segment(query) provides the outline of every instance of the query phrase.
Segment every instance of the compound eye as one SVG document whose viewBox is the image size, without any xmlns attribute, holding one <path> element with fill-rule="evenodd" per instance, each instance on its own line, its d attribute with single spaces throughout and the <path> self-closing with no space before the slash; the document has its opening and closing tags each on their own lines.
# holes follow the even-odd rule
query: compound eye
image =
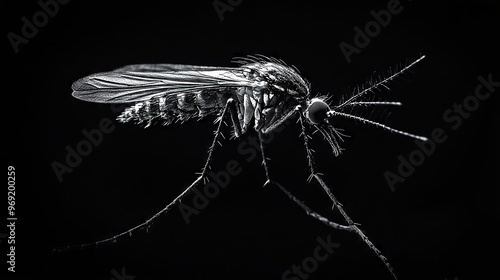
<svg viewBox="0 0 500 280">
<path fill-rule="evenodd" d="M 324 121 L 324 120 L 327 116 L 327 112 L 331 110 L 330 109 L 329 107 L 325 102 L 320 99 L 315 98 L 310 101 L 309 105 L 306 110 L 306 118 L 313 124 L 318 124 Z"/>
</svg>

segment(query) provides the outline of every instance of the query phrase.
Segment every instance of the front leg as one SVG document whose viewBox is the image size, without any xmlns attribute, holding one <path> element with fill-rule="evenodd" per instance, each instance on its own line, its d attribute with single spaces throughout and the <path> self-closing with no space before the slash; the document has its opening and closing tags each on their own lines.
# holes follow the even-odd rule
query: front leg
<svg viewBox="0 0 500 280">
<path fill-rule="evenodd" d="M 323 180 L 320 175 L 317 171 L 314 164 L 313 153 L 312 149 L 310 149 L 308 141 L 310 137 L 306 131 L 305 124 L 306 122 L 304 116 L 300 113 L 299 122 L 302 130 L 301 134 L 303 138 L 308 160 L 308 164 L 311 171 L 310 180 L 314 178 L 322 187 L 329 197 L 333 204 L 337 208 L 348 224 L 353 231 L 357 233 L 366 244 L 375 252 L 378 257 L 385 265 L 395 279 L 397 279 L 395 272 L 385 256 L 381 252 L 368 238 L 359 228 L 347 214 L 342 205 L 338 201 L 329 188 Z M 296 110 L 301 112 L 301 107 L 297 106 Z"/>
</svg>

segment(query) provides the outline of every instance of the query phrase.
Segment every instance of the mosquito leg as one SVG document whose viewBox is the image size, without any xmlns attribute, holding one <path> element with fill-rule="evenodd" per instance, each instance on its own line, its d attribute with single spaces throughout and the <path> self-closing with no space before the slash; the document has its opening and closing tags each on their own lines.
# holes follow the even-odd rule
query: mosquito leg
<svg viewBox="0 0 500 280">
<path fill-rule="evenodd" d="M 233 99 L 229 99 L 227 104 L 230 114 L 234 130 L 234 133 L 235 137 L 239 138 L 241 134 L 241 127 L 240 122 L 238 116 L 236 105 Z"/>
<path fill-rule="evenodd" d="M 381 252 L 368 238 L 358 227 L 353 221 L 347 214 L 344 210 L 342 204 L 339 203 L 337 199 L 333 194 L 330 189 L 322 179 L 320 175 L 316 170 L 314 163 L 312 151 L 309 147 L 308 139 L 309 141 L 310 136 L 306 133 L 304 116 L 299 113 L 300 118 L 299 118 L 302 131 L 301 135 L 303 136 L 307 155 L 308 162 L 311 172 L 310 179 L 314 178 L 322 187 L 332 201 L 334 205 L 339 211 L 346 221 L 362 239 L 377 255 L 382 261 L 391 273 L 394 278 L 397 279 L 393 268 L 389 263 L 387 259 Z M 296 110 L 301 111 L 301 107 L 298 105 Z"/>
<path fill-rule="evenodd" d="M 355 232 L 355 229 L 351 226 L 347 226 L 339 224 L 336 223 L 331 221 L 327 218 L 315 212 L 305 204 L 297 198 L 290 193 L 287 189 L 277 182 L 275 182 L 275 183 L 281 191 L 285 193 L 290 199 L 291 200 L 301 207 L 306 213 L 308 215 L 314 218 L 335 229 L 339 230 L 343 230 L 351 232 Z"/>
<path fill-rule="evenodd" d="M 261 153 L 262 159 L 262 164 L 264 168 L 266 177 L 266 181 L 264 185 L 265 186 L 267 186 L 269 184 L 271 184 L 271 179 L 270 179 L 268 163 L 269 157 L 268 159 L 265 155 L 263 140 L 263 135 L 264 133 L 259 131 L 258 136 L 259 134 L 259 140 Z"/>
<path fill-rule="evenodd" d="M 306 214 L 335 229 L 339 230 L 343 230 L 347 231 L 354 232 L 354 228 L 350 226 L 341 225 L 331 221 L 327 218 L 315 212 L 303 202 L 294 196 L 285 188 L 279 183 L 270 179 L 268 164 L 268 158 L 265 156 L 262 132 L 259 132 L 259 137 L 260 143 L 261 153 L 263 160 L 263 164 L 266 176 L 266 183 L 263 185 L 266 186 L 272 184 L 277 185 L 280 190 L 287 195 L 288 198 L 302 208 L 306 213 Z"/>
<path fill-rule="evenodd" d="M 77 248 L 82 248 L 90 246 L 98 246 L 98 245 L 110 242 L 116 242 L 117 239 L 126 235 L 131 236 L 135 232 L 139 230 L 144 228 L 149 229 L 153 221 L 161 215 L 167 213 L 174 206 L 178 203 L 195 187 L 204 179 L 210 163 L 212 159 L 214 150 L 217 143 L 218 143 L 218 139 L 221 134 L 221 130 L 224 118 L 228 112 L 230 106 L 234 101 L 231 99 L 229 99 L 226 104 L 222 112 L 221 116 L 217 118 L 216 122 L 218 122 L 217 128 L 214 132 L 214 137 L 211 145 L 208 150 L 208 156 L 206 161 L 201 172 L 196 174 L 199 175 L 193 183 L 189 186 L 171 202 L 158 212 L 150 218 L 144 222 L 128 230 L 113 236 L 109 238 L 104 239 L 94 242 L 73 246 L 69 246 L 61 248 L 57 248 L 53 250 L 60 252 L 68 249 Z"/>
</svg>

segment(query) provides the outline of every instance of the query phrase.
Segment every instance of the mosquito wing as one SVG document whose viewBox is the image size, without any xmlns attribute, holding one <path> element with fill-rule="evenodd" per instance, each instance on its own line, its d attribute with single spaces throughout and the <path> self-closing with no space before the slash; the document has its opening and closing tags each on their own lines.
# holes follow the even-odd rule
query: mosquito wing
<svg viewBox="0 0 500 280">
<path fill-rule="evenodd" d="M 72 86 L 73 92 L 73 96 L 81 100 L 100 103 L 122 103 L 141 102 L 156 97 L 174 94 L 179 94 L 211 89 L 216 90 L 221 88 L 236 87 L 253 87 L 256 83 L 245 77 L 242 68 L 232 68 L 201 66 L 196 66 L 169 64 L 142 64 L 140 65 L 130 65 L 108 72 L 94 74 L 78 80 Z"/>
</svg>

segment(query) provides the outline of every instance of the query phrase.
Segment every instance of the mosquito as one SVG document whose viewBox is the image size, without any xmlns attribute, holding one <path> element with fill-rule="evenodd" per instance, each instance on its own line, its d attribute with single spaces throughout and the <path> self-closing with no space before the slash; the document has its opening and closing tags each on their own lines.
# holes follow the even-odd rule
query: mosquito
<svg viewBox="0 0 500 280">
<path fill-rule="evenodd" d="M 340 144 L 345 136 L 340 128 L 334 126 L 336 118 L 346 118 L 387 130 L 387 131 L 423 141 L 427 138 L 396 129 L 354 113 L 351 108 L 358 107 L 387 106 L 401 106 L 401 102 L 390 102 L 377 99 L 377 92 L 389 89 L 389 84 L 422 60 L 425 56 L 420 57 L 410 63 L 391 69 L 387 74 L 373 79 L 365 87 L 357 87 L 350 96 L 334 104 L 329 96 L 312 96 L 310 84 L 295 67 L 289 66 L 282 60 L 262 55 L 250 55 L 245 57 L 234 57 L 235 67 L 221 67 L 168 64 L 146 64 L 130 65 L 108 72 L 93 74 L 78 80 L 72 86 L 74 97 L 85 101 L 101 103 L 133 103 L 116 118 L 122 123 L 133 122 L 147 127 L 156 123 L 166 125 L 185 122 L 192 119 L 202 119 L 211 115 L 216 116 L 214 136 L 204 165 L 196 180 L 171 202 L 145 222 L 112 237 L 95 242 L 80 245 L 81 247 L 110 242 L 144 228 L 149 229 L 150 224 L 161 215 L 167 212 L 189 194 L 192 189 L 206 179 L 206 174 L 220 138 L 225 138 L 222 133 L 223 124 L 233 127 L 231 133 L 233 138 L 239 138 L 252 128 L 258 132 L 261 148 L 261 153 L 266 179 L 264 186 L 274 185 L 309 215 L 335 229 L 357 233 L 385 265 L 395 279 L 397 278 L 394 270 L 386 258 L 360 229 L 358 224 L 351 219 L 315 167 L 314 152 L 309 143 L 313 133 L 308 132 L 311 128 L 319 132 L 329 144 L 335 156 L 339 156 L 343 150 Z M 321 185 L 333 204 L 332 210 L 337 209 L 345 219 L 346 225 L 333 222 L 314 211 L 303 202 L 294 196 L 270 175 L 268 159 L 265 154 L 263 137 L 292 118 L 298 119 L 305 148 L 310 175 L 308 181 L 314 180 Z M 230 125 L 225 119 L 230 118 Z"/>
</svg>

